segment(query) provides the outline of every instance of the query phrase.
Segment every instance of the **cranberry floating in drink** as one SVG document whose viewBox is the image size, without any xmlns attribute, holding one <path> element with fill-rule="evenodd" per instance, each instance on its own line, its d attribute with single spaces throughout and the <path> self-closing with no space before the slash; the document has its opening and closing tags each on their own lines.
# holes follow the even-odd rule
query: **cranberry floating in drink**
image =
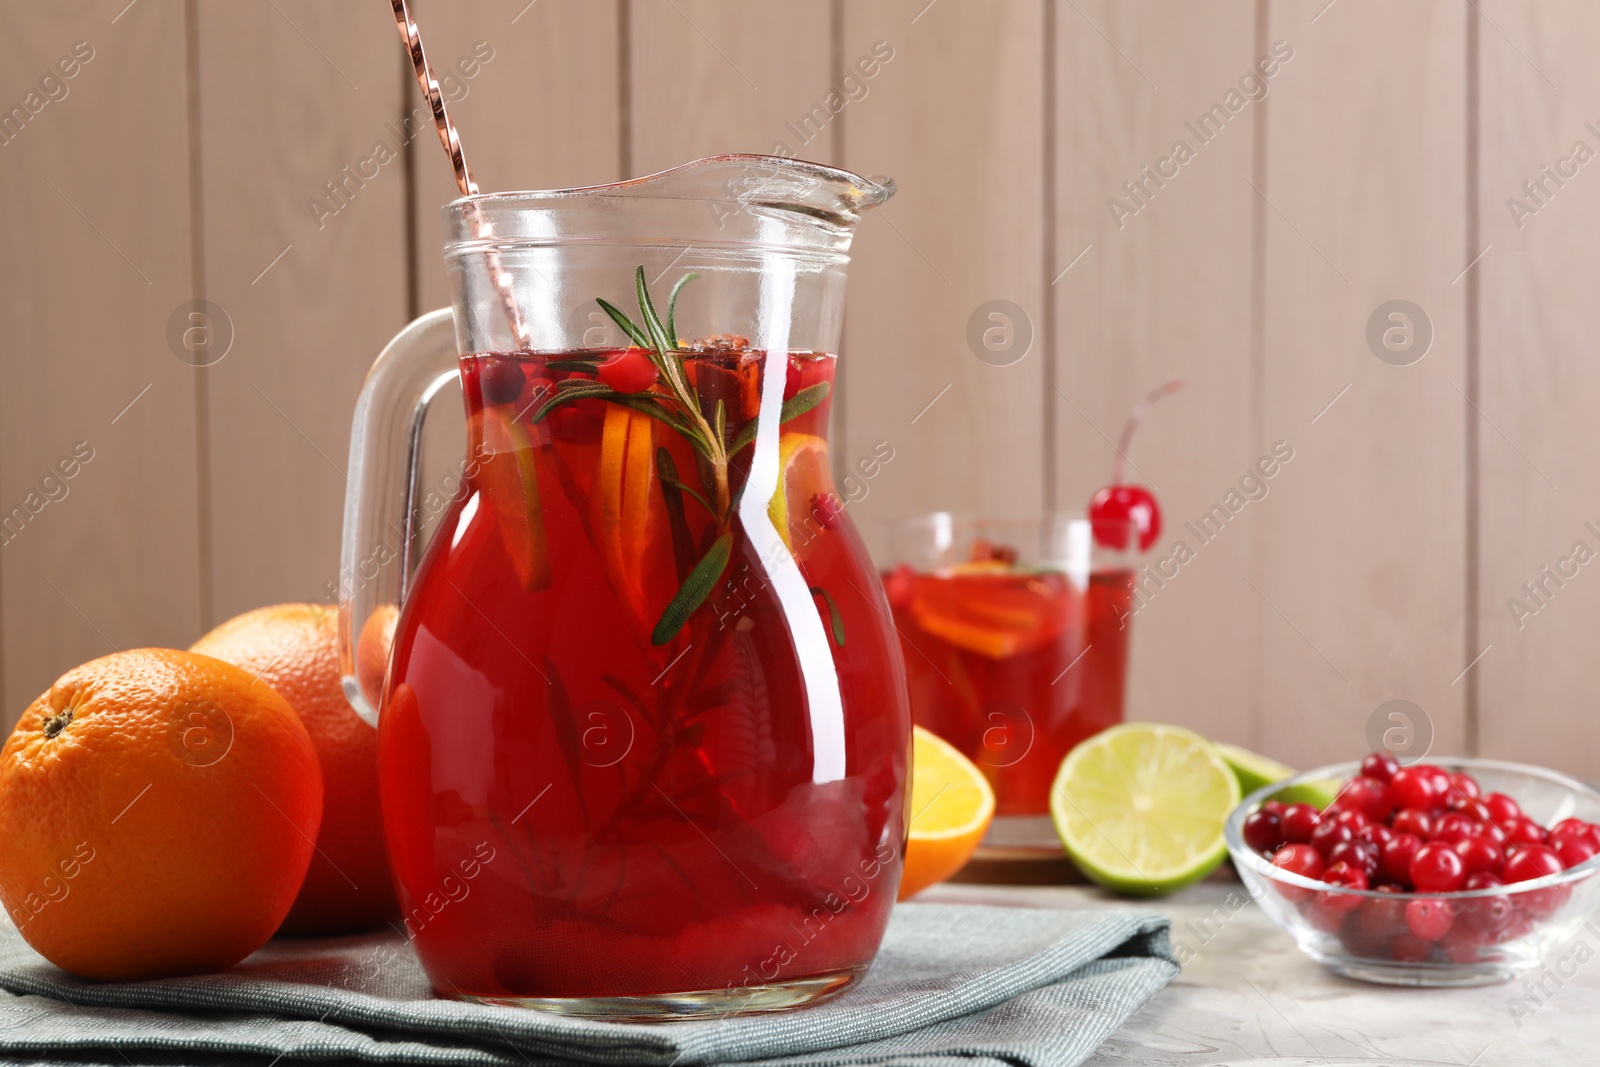
<svg viewBox="0 0 1600 1067">
<path fill-rule="evenodd" d="M 859 212 L 887 198 L 891 188 L 832 168 L 765 157 L 719 157 L 632 182 L 583 190 L 467 196 L 444 209 L 454 313 L 436 312 L 407 327 L 373 367 L 356 413 L 344 549 L 342 626 L 350 639 L 381 604 L 401 604 L 379 717 L 380 782 L 389 855 L 410 938 L 439 994 L 611 1017 L 658 1018 L 785 1008 L 842 990 L 868 968 L 895 900 L 905 839 L 910 726 L 900 649 L 874 569 L 831 481 L 827 434 L 848 249 Z M 442 386 L 460 379 L 469 431 L 466 455 L 429 545 L 415 546 L 421 499 L 436 489 L 416 472 L 423 407 Z"/>
</svg>

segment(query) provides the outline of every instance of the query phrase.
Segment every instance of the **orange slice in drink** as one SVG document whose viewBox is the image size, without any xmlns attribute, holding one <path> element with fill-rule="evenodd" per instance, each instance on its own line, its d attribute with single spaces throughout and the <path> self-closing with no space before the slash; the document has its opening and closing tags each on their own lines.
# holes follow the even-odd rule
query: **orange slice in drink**
<svg viewBox="0 0 1600 1067">
<path fill-rule="evenodd" d="M 924 583 L 910 605 L 910 613 L 922 629 L 958 647 L 996 660 L 1036 648 L 1056 634 L 1066 606 L 1042 583 L 1022 574 L 965 572 Z"/>
<path fill-rule="evenodd" d="M 912 793 L 909 811 L 909 839 L 898 899 L 903 900 L 959 871 L 978 847 L 995 813 L 995 796 L 981 770 L 946 741 L 919 726 L 913 729 Z"/>
<path fill-rule="evenodd" d="M 549 586 L 550 566 L 533 445 L 525 426 L 506 414 L 493 408 L 474 413 L 473 439 L 478 443 L 476 484 L 496 518 L 498 529 L 515 573 L 525 588 L 535 590 Z"/>
<path fill-rule="evenodd" d="M 655 486 L 653 421 L 649 415 L 615 404 L 605 406 L 596 478 L 593 491 L 594 521 L 604 565 L 618 595 L 641 624 L 651 628 L 665 603 L 657 586 L 676 577 L 669 553 L 662 559 L 662 548 L 670 546 L 663 534 L 664 515 L 656 505 L 659 494 Z"/>
<path fill-rule="evenodd" d="M 1023 648 L 1023 634 L 1016 629 L 996 627 L 966 620 L 954 615 L 927 609 L 914 601 L 911 611 L 912 616 L 923 630 L 957 647 L 997 660 L 1014 655 Z"/>
<path fill-rule="evenodd" d="M 822 519 L 815 513 L 817 498 L 835 496 L 826 441 L 819 436 L 801 433 L 782 433 L 779 439 L 779 474 L 776 488 L 768 506 L 769 517 L 790 551 L 800 555 L 823 527 Z"/>
</svg>

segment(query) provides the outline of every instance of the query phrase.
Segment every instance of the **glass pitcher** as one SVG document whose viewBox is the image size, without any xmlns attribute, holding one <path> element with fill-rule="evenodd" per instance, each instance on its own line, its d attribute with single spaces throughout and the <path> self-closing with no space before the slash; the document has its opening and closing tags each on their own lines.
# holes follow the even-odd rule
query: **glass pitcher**
<svg viewBox="0 0 1600 1067">
<path fill-rule="evenodd" d="M 368 377 L 355 412 L 341 572 L 341 641 L 346 690 L 359 713 L 378 726 L 381 797 L 389 859 L 409 936 L 439 994 L 586 1015 L 652 1019 L 787 1008 L 841 991 L 870 965 L 897 893 L 907 825 L 909 714 L 901 650 L 875 570 L 831 480 L 827 430 L 850 241 L 860 212 L 891 196 L 893 187 L 820 165 L 759 156 L 723 156 L 620 184 L 573 190 L 475 195 L 446 205 L 446 257 L 454 305 L 413 322 L 385 348 Z M 416 551 L 419 435 L 427 402 L 459 374 L 469 425 L 459 487 L 425 550 Z"/>
</svg>

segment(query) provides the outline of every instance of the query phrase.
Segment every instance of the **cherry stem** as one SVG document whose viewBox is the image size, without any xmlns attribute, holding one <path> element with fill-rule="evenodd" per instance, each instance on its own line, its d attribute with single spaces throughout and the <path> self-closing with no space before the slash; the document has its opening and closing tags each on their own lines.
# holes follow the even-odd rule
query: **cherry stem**
<svg viewBox="0 0 1600 1067">
<path fill-rule="evenodd" d="M 1161 399 L 1184 388 L 1185 382 L 1181 380 L 1171 380 L 1149 392 L 1133 409 L 1125 423 L 1117 445 L 1117 456 L 1114 463 L 1111 485 L 1123 485 L 1124 466 L 1134 432 L 1151 407 Z"/>
</svg>

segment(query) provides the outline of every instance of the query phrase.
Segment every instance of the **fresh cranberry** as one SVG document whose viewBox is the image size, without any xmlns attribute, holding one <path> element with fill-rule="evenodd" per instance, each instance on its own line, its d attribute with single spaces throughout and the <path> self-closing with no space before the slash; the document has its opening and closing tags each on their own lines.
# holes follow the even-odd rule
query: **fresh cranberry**
<svg viewBox="0 0 1600 1067">
<path fill-rule="evenodd" d="M 1288 844 L 1278 850 L 1271 861 L 1274 865 L 1288 872 L 1313 880 L 1320 879 L 1324 869 L 1322 854 L 1307 844 Z M 1289 900 L 1301 900 L 1310 892 L 1302 887 L 1280 884 L 1278 889 Z"/>
<path fill-rule="evenodd" d="M 1387 783 L 1379 779 L 1362 776 L 1351 779 L 1344 787 L 1338 798 L 1342 805 L 1360 813 L 1371 820 L 1380 821 L 1387 819 L 1395 809 L 1395 802 Z"/>
<path fill-rule="evenodd" d="M 1391 825 L 1394 832 L 1411 834 L 1423 839 L 1431 838 L 1433 827 L 1433 819 L 1425 809 L 1408 807 L 1402 809 L 1394 816 Z"/>
<path fill-rule="evenodd" d="M 1369 842 L 1357 839 L 1334 845 L 1327 856 L 1329 871 L 1342 864 L 1360 872 L 1369 880 L 1376 875 L 1379 867 L 1379 849 Z M 1325 874 L 1324 881 L 1331 880 Z"/>
<path fill-rule="evenodd" d="M 1412 934 L 1425 941 L 1437 941 L 1448 932 L 1454 920 L 1453 910 L 1448 902 L 1434 899 L 1422 898 L 1407 902 L 1405 910 L 1406 923 Z"/>
<path fill-rule="evenodd" d="M 1477 824 L 1462 814 L 1454 812 L 1443 815 L 1436 825 L 1431 839 L 1452 844 L 1477 836 Z"/>
<path fill-rule="evenodd" d="M 1453 797 L 1450 806 L 1450 810 L 1463 816 L 1478 824 L 1487 824 L 1492 823 L 1491 813 L 1487 805 L 1481 800 L 1458 795 Z"/>
<path fill-rule="evenodd" d="M 1281 817 L 1287 806 L 1277 799 L 1268 799 L 1261 804 L 1259 810 L 1272 813 Z"/>
<path fill-rule="evenodd" d="M 1347 824 L 1334 820 L 1323 819 L 1310 835 L 1309 844 L 1326 858 L 1335 845 L 1354 840 L 1354 831 Z"/>
<path fill-rule="evenodd" d="M 1382 957 L 1386 955 L 1388 942 L 1398 933 L 1406 932 L 1404 917 L 1405 900 L 1395 898 L 1399 892 L 1393 885 L 1378 884 L 1372 887 L 1375 892 L 1385 894 L 1389 899 L 1368 897 L 1362 899 L 1362 904 L 1346 929 L 1346 946 L 1358 956 Z"/>
<path fill-rule="evenodd" d="M 1095 540 L 1104 547 L 1119 550 L 1128 549 L 1135 533 L 1140 551 L 1147 551 L 1160 536 L 1162 525 L 1160 508 L 1153 494 L 1143 486 L 1120 484 L 1104 487 L 1094 494 L 1089 507 L 1089 515 Z"/>
<path fill-rule="evenodd" d="M 1461 858 L 1450 845 L 1439 841 L 1432 841 L 1418 849 L 1410 864 L 1410 882 L 1419 892 L 1432 893 L 1452 892 L 1460 888 L 1465 878 L 1465 871 Z"/>
<path fill-rule="evenodd" d="M 1468 964 L 1477 962 L 1481 959 L 1482 949 L 1491 940 L 1487 934 L 1472 927 L 1461 921 L 1457 921 L 1440 941 L 1439 945 L 1447 960 L 1459 964 Z"/>
<path fill-rule="evenodd" d="M 1473 800 L 1479 798 L 1482 794 L 1481 788 L 1475 779 L 1465 772 L 1459 772 L 1450 775 L 1452 795 L 1462 795 Z"/>
<path fill-rule="evenodd" d="M 1398 768 L 1398 763 L 1389 752 L 1375 752 L 1365 757 L 1361 765 L 1360 772 L 1363 777 L 1375 779 L 1386 783 L 1390 781 Z"/>
<path fill-rule="evenodd" d="M 1313 893 L 1308 892 L 1308 897 L 1300 904 L 1301 912 L 1308 924 L 1315 929 L 1324 933 L 1334 935 L 1340 934 L 1349 912 L 1341 906 L 1344 901 L 1351 899 L 1352 895 L 1331 890 Z"/>
<path fill-rule="evenodd" d="M 1477 872 L 1468 874 L 1463 884 L 1463 890 L 1472 891 L 1502 887 L 1505 883 L 1497 874 L 1490 872 Z"/>
<path fill-rule="evenodd" d="M 1576 835 L 1565 835 L 1557 839 L 1553 847 L 1564 869 L 1576 866 L 1595 856 L 1599 850 L 1585 837 Z"/>
<path fill-rule="evenodd" d="M 1503 849 L 1508 840 L 1506 834 L 1499 826 L 1492 822 L 1488 822 L 1478 825 L 1478 835 Z"/>
<path fill-rule="evenodd" d="M 1395 835 L 1389 826 L 1383 823 L 1370 823 L 1356 831 L 1357 840 L 1368 842 L 1380 851 Z"/>
<path fill-rule="evenodd" d="M 1554 846 L 1559 837 L 1575 836 L 1586 840 L 1600 852 L 1600 827 L 1575 818 L 1569 818 L 1559 822 L 1550 828 L 1546 844 Z"/>
<path fill-rule="evenodd" d="M 1397 935 L 1390 943 L 1390 953 L 1395 960 L 1403 962 L 1425 962 L 1430 959 L 1434 946 L 1432 942 L 1418 937 L 1410 932 Z"/>
<path fill-rule="evenodd" d="M 642 348 L 627 348 L 614 353 L 598 365 L 597 372 L 599 379 L 618 393 L 633 394 L 646 390 L 658 380 L 658 370 Z"/>
<path fill-rule="evenodd" d="M 525 403 L 534 404 L 541 403 L 553 396 L 555 388 L 554 380 L 541 374 L 530 379 L 525 387 L 523 396 L 527 398 Z"/>
<path fill-rule="evenodd" d="M 520 396 L 526 377 L 522 367 L 513 360 L 490 357 L 482 365 L 478 380 L 483 400 L 490 404 L 507 404 L 515 402 Z"/>
<path fill-rule="evenodd" d="M 1362 871 L 1343 863 L 1336 863 L 1325 869 L 1321 880 L 1330 884 L 1353 890 L 1366 890 L 1369 884 L 1367 877 Z M 1325 912 L 1342 917 L 1359 907 L 1364 899 L 1355 893 L 1333 892 L 1317 893 L 1316 905 Z M 1327 932 L 1337 932 L 1336 926 Z"/>
<path fill-rule="evenodd" d="M 1321 813 L 1314 807 L 1308 804 L 1299 803 L 1288 806 L 1281 815 L 1281 824 L 1286 842 L 1294 843 L 1304 843 L 1309 841 L 1312 833 L 1321 822 Z"/>
<path fill-rule="evenodd" d="M 1493 873 L 1499 871 L 1504 861 L 1504 856 L 1501 848 L 1483 837 L 1468 837 L 1454 843 L 1455 851 L 1461 859 L 1463 867 L 1468 877 L 1482 873 Z"/>
<path fill-rule="evenodd" d="M 1512 844 L 1543 844 L 1546 839 L 1546 832 L 1539 824 L 1526 817 L 1521 818 L 1501 824 L 1502 830 L 1506 833 L 1508 842 Z"/>
<path fill-rule="evenodd" d="M 1367 826 L 1372 824 L 1372 820 L 1360 811 L 1349 807 L 1342 807 L 1335 811 L 1331 808 L 1323 813 L 1324 821 L 1328 821 L 1331 811 L 1333 820 L 1356 832 Z"/>
<path fill-rule="evenodd" d="M 1458 926 L 1474 930 L 1482 934 L 1484 943 L 1492 942 L 1498 933 L 1504 929 L 1512 919 L 1515 909 L 1511 900 L 1505 894 L 1495 894 L 1480 898 L 1462 901 L 1458 905 Z M 1480 875 L 1475 878 L 1489 878 L 1493 877 Z M 1488 885 L 1480 888 L 1493 888 Z M 1471 888 L 1472 879 L 1468 880 Z"/>
<path fill-rule="evenodd" d="M 1535 920 L 1547 919 L 1558 911 L 1570 898 L 1573 889 L 1573 885 L 1554 885 L 1526 891 L 1517 895 L 1517 910 L 1519 915 L 1525 915 Z"/>
<path fill-rule="evenodd" d="M 1366 890 L 1369 884 L 1367 874 L 1358 868 L 1342 862 L 1336 862 L 1325 868 L 1320 880 L 1327 883 L 1351 889 Z M 1359 897 L 1355 900 L 1359 904 Z"/>
<path fill-rule="evenodd" d="M 1516 845 L 1507 857 L 1501 875 L 1507 883 L 1527 881 L 1560 872 L 1564 866 L 1556 851 L 1543 844 L 1526 843 Z"/>
<path fill-rule="evenodd" d="M 1413 765 L 1399 768 L 1394 775 L 1389 784 L 1395 798 L 1401 807 L 1426 811 L 1441 804 L 1444 798 L 1441 791 L 1436 789 L 1436 782 L 1428 767 L 1421 765 Z"/>
<path fill-rule="evenodd" d="M 1423 840 L 1414 834 L 1403 832 L 1397 832 L 1389 843 L 1383 847 L 1381 854 L 1381 866 L 1387 875 L 1403 885 L 1410 885 L 1410 872 L 1412 861 L 1423 844 Z"/>
<path fill-rule="evenodd" d="M 1490 792 L 1482 798 L 1490 810 L 1493 820 L 1498 823 L 1520 817 L 1522 813 L 1519 805 L 1514 799 L 1502 793 L 1496 792 Z"/>
<path fill-rule="evenodd" d="M 1242 831 L 1243 840 L 1251 848 L 1259 852 L 1270 855 L 1285 843 L 1281 820 L 1278 814 L 1261 809 L 1251 813 L 1244 821 Z"/>
</svg>

